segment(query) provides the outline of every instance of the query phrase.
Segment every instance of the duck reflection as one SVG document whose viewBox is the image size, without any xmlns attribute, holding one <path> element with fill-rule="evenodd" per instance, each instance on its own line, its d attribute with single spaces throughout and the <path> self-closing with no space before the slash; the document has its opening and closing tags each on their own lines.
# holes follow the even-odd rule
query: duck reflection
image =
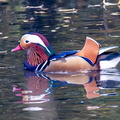
<svg viewBox="0 0 120 120">
<path fill-rule="evenodd" d="M 45 73 L 47 74 L 40 73 L 36 73 L 29 71 L 25 71 L 25 75 L 27 80 L 27 90 L 24 90 L 20 88 L 16 85 L 13 86 L 13 92 L 21 92 L 20 94 L 16 94 L 16 96 L 22 96 L 22 101 L 19 101 L 19 103 L 29 104 L 38 103 L 44 103 L 52 100 L 52 96 L 53 88 L 58 87 L 62 87 L 67 85 L 68 84 L 74 84 L 83 85 L 86 91 L 86 97 L 89 98 L 93 98 L 101 96 L 99 94 L 94 92 L 99 90 L 99 87 L 97 87 L 96 78 L 98 78 L 99 73 L 97 72 L 74 74 L 57 74 Z"/>
<path fill-rule="evenodd" d="M 13 88 L 13 92 L 19 92 L 17 91 L 21 92 L 19 91 L 23 92 L 20 94 L 16 94 L 16 96 L 22 96 L 22 102 L 26 104 L 33 103 L 43 103 L 49 101 L 50 98 L 49 97 L 51 86 L 48 79 L 47 79 L 43 77 L 38 76 L 40 77 L 38 77 L 35 73 L 30 71 L 26 71 L 25 74 L 25 76 L 27 80 L 27 85 L 26 83 L 27 87 L 27 90 L 24 90 L 20 88 L 19 89 L 17 85 L 14 85 Z M 19 102 L 21 102 L 20 100 Z"/>
<path fill-rule="evenodd" d="M 25 75 L 27 80 L 27 90 L 24 90 L 19 88 L 18 89 L 16 85 L 12 87 L 14 92 L 20 91 L 23 93 L 21 94 L 15 94 L 18 96 L 22 96 L 23 98 L 23 102 L 26 103 L 34 102 L 37 103 L 41 103 L 45 102 L 50 101 L 50 94 L 51 94 L 54 87 L 59 87 L 64 86 L 68 84 L 74 84 L 83 85 L 86 91 L 86 96 L 88 99 L 102 96 L 103 95 L 97 92 L 101 89 L 110 88 L 116 88 L 120 86 L 120 80 L 119 82 L 120 75 L 116 73 L 120 72 L 119 71 L 118 69 L 109 69 L 109 71 L 97 71 L 84 73 L 74 74 L 58 74 L 44 73 L 46 74 L 40 73 L 35 73 L 31 71 L 25 71 Z"/>
<path fill-rule="evenodd" d="M 62 74 L 42 73 L 36 73 L 29 71 L 25 71 L 25 76 L 27 80 L 27 90 L 24 90 L 20 88 L 16 85 L 13 86 L 13 92 L 21 92 L 20 94 L 16 94 L 16 96 L 20 96 L 22 97 L 22 101 L 20 101 L 17 103 L 31 104 L 29 108 L 24 108 L 23 110 L 44 110 L 42 109 L 47 107 L 46 106 L 49 108 L 52 106 L 54 106 L 52 101 L 54 101 L 54 98 L 53 91 L 55 88 L 56 87 L 64 87 L 69 84 L 83 85 L 86 92 L 86 97 L 89 99 L 91 99 L 102 96 L 117 95 L 113 90 L 114 93 L 105 93 L 105 90 L 104 93 L 100 93 L 100 90 L 111 88 L 115 88 L 120 86 L 120 80 L 119 82 L 120 74 L 116 75 L 119 71 L 118 69 L 108 69 L 110 70 L 88 72 L 86 73 L 67 74 Z M 44 103 L 41 105 L 45 107 L 37 107 L 40 106 L 36 103 Z M 37 106 L 35 107 L 34 105 L 36 104 Z M 32 108 L 31 105 L 33 106 Z M 115 72 L 112 72 L 113 71 Z"/>
<path fill-rule="evenodd" d="M 95 71 L 93 72 L 82 73 L 74 74 L 51 74 L 47 73 L 46 76 L 50 78 L 48 79 L 56 80 L 60 80 L 58 81 L 64 82 L 64 81 L 68 83 L 66 84 L 74 84 L 83 85 L 86 91 L 86 96 L 88 99 L 98 97 L 100 96 L 99 93 L 97 93 L 95 92 L 99 90 L 99 87 L 97 87 L 96 79 L 99 78 L 99 71 Z"/>
</svg>

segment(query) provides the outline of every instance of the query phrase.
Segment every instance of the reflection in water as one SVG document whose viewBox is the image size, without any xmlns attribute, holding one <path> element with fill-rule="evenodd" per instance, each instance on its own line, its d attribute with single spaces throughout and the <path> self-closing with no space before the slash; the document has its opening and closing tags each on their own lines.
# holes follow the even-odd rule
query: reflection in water
<svg viewBox="0 0 120 120">
<path fill-rule="evenodd" d="M 18 101 L 15 103 L 22 103 L 28 106 L 24 108 L 23 107 L 23 111 L 44 111 L 39 113 L 33 113 L 35 114 L 31 113 L 31 115 L 32 117 L 38 119 L 36 118 L 43 120 L 41 119 L 45 120 L 47 118 L 56 118 L 57 114 L 55 109 L 54 109 L 55 107 L 53 102 L 49 102 L 53 100 L 51 93 L 52 95 L 52 90 L 51 85 L 52 85 L 49 80 L 43 77 L 38 77 L 34 72 L 26 71 L 25 72 L 25 76 L 27 80 L 27 89 L 24 89 L 24 90 L 20 88 L 16 85 L 13 86 L 13 92 L 20 92 L 22 93 L 17 93 L 16 96 L 18 97 L 22 97 L 22 101 Z"/>
<path fill-rule="evenodd" d="M 50 79 L 55 80 L 63 81 L 63 82 L 65 81 L 69 84 L 74 84 L 83 85 L 86 91 L 86 97 L 90 99 L 90 98 L 94 98 L 99 96 L 98 93 L 96 95 L 96 91 L 97 91 L 100 89 L 97 87 L 96 80 L 99 75 L 99 72 L 91 72 L 89 73 L 85 73 L 71 74 L 46 74 L 46 77 L 47 75 Z"/>
<path fill-rule="evenodd" d="M 18 101 L 17 103 L 20 103 L 27 104 L 29 107 L 24 108 L 23 110 L 32 111 L 40 111 L 48 108 L 48 109 L 53 107 L 54 106 L 51 101 L 55 101 L 53 100 L 55 99 L 53 95 L 54 89 L 56 87 L 63 87 L 69 84 L 74 84 L 83 85 L 86 92 L 86 97 L 89 99 L 91 99 L 102 96 L 113 96 L 118 94 L 117 92 L 113 91 L 114 92 L 106 91 L 107 90 L 105 89 L 115 88 L 120 86 L 120 82 L 116 80 L 119 80 L 120 76 L 119 73 L 117 76 L 115 70 L 118 72 L 120 72 L 116 69 L 111 69 L 108 70 L 100 71 L 96 71 L 85 73 L 67 74 L 63 74 L 41 73 L 36 73 L 29 71 L 25 71 L 25 76 L 27 80 L 27 88 L 28 89 L 24 90 L 20 88 L 16 85 L 13 86 L 13 92 L 21 92 L 20 94 L 16 94 L 16 96 L 20 96 L 22 97 L 22 101 Z M 94 105 L 94 108 L 92 107 L 88 106 L 89 111 L 90 109 L 98 109 L 98 107 L 96 108 Z M 103 92 L 102 94 L 102 90 L 105 90 Z M 111 74 L 112 71 L 112 76 Z"/>
<path fill-rule="evenodd" d="M 26 71 L 26 76 L 25 74 L 27 81 L 27 90 L 23 90 L 19 88 L 17 87 L 19 86 L 14 85 L 13 88 L 14 93 L 15 91 L 19 91 L 23 92 L 20 94 L 16 94 L 16 96 L 21 96 L 24 98 L 22 99 L 23 103 L 27 104 L 34 103 L 43 103 L 49 101 L 50 97 L 49 99 L 51 88 L 51 84 L 50 86 L 49 80 L 43 77 L 38 77 L 34 72 Z"/>
</svg>

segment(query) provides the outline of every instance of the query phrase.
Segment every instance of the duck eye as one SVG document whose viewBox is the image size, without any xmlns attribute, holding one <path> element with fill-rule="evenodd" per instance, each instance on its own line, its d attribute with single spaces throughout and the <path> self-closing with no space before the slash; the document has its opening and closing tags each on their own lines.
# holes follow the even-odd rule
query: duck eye
<svg viewBox="0 0 120 120">
<path fill-rule="evenodd" d="M 27 40 L 25 40 L 25 43 L 29 43 L 29 41 Z"/>
</svg>

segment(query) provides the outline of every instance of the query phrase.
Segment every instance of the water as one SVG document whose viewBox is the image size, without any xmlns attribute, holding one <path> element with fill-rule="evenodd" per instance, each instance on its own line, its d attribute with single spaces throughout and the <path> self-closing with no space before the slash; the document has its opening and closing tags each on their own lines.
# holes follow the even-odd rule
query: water
<svg viewBox="0 0 120 120">
<path fill-rule="evenodd" d="M 79 119 L 83 120 L 87 119 L 92 120 L 98 119 L 99 120 L 120 120 L 119 110 L 120 112 L 120 97 L 119 93 L 120 89 L 120 68 L 119 64 L 115 69 L 108 69 L 98 72 L 94 72 L 87 74 L 86 73 L 67 75 L 48 74 L 46 75 L 36 74 L 32 72 L 23 70 L 24 52 L 20 51 L 21 52 L 11 53 L 11 49 L 17 45 L 20 38 L 23 34 L 30 32 L 38 32 L 44 35 L 49 41 L 55 52 L 59 52 L 67 50 L 81 49 L 84 43 L 86 35 L 95 39 L 103 46 L 114 46 L 120 44 L 120 37 L 119 33 L 120 25 L 120 18 L 119 5 L 103 5 L 101 0 L 72 0 L 65 1 L 63 0 L 59 1 L 45 0 L 37 1 L 39 0 L 34 0 L 34 2 L 30 0 L 12 0 L 8 1 L 4 0 L 0 2 L 0 62 L 0 120 L 16 120 L 14 119 L 21 120 L 79 120 Z M 110 0 L 106 2 L 118 3 L 118 0 Z M 119 47 L 116 51 L 120 51 Z"/>
</svg>

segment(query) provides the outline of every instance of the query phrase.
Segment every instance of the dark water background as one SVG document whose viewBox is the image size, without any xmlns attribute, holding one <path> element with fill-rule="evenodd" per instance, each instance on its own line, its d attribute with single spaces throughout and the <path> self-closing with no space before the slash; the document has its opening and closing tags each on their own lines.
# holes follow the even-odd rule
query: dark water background
<svg viewBox="0 0 120 120">
<path fill-rule="evenodd" d="M 104 70 L 99 73 L 92 73 L 92 75 L 84 74 L 68 76 L 70 75 L 53 75 L 52 78 L 56 78 L 57 77 L 66 79 L 63 82 L 52 79 L 53 80 L 48 79 L 44 76 L 37 75 L 31 72 L 23 70 L 24 51 L 13 53 L 11 53 L 11 49 L 17 45 L 20 38 L 23 34 L 30 32 L 38 32 L 44 35 L 49 41 L 55 52 L 59 52 L 67 50 L 81 49 L 84 43 L 85 37 L 88 36 L 93 38 L 97 40 L 103 47 L 110 46 L 120 46 L 120 6 L 115 4 L 116 5 L 103 4 L 102 0 L 35 0 L 0 0 L 0 62 L 0 120 L 97 120 L 120 120 L 120 65 L 113 69 Z M 106 2 L 118 3 L 118 0 L 109 0 Z M 118 48 L 117 51 L 120 51 Z"/>
</svg>

